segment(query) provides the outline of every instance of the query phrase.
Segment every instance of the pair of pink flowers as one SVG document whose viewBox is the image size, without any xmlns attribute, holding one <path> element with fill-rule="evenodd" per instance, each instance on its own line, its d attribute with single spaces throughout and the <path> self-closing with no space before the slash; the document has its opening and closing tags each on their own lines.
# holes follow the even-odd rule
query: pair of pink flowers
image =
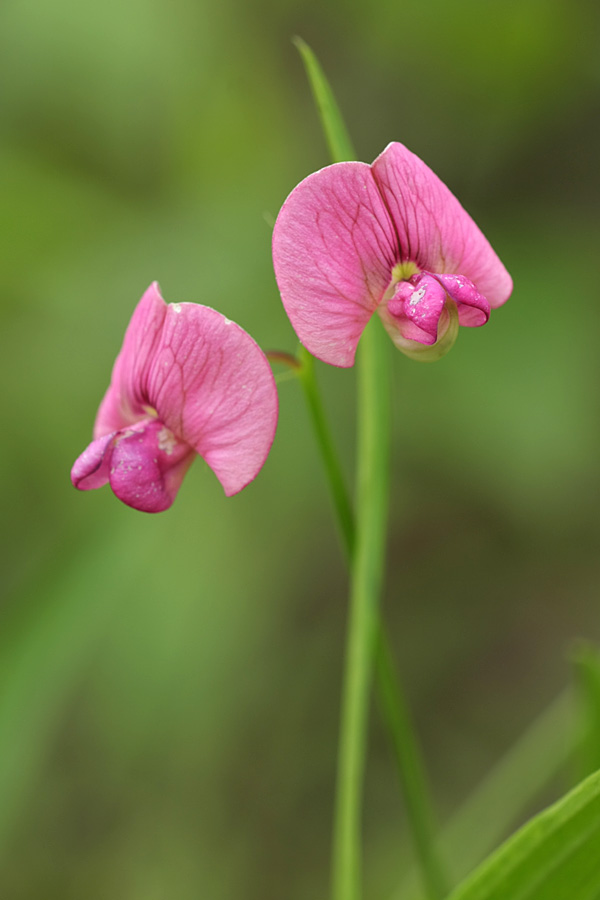
<svg viewBox="0 0 600 900">
<path fill-rule="evenodd" d="M 459 325 L 475 327 L 488 321 L 490 311 L 507 300 L 513 287 L 510 276 L 477 226 L 445 185 L 420 159 L 398 143 L 391 143 L 371 166 L 358 162 L 338 163 L 312 174 L 293 190 L 279 213 L 273 233 L 274 268 L 284 307 L 301 342 L 316 357 L 335 366 L 352 366 L 359 338 L 374 312 L 378 313 L 396 346 L 412 358 L 437 359 L 453 345 Z M 121 501 L 143 511 L 156 512 L 169 508 L 192 460 L 199 454 L 212 469 L 229 497 L 255 478 L 269 454 L 277 423 L 278 404 L 274 380 L 265 354 L 245 331 L 214 310 L 193 303 L 165 304 L 155 283 L 145 293 L 133 315 L 113 371 L 111 384 L 98 410 L 92 442 L 72 467 L 72 481 L 83 491 L 109 483 Z"/>
</svg>

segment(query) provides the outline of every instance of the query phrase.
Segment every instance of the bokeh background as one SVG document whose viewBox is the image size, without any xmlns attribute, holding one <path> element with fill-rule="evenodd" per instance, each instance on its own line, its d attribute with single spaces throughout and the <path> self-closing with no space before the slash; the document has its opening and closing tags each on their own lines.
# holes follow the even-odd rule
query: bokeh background
<svg viewBox="0 0 600 900">
<path fill-rule="evenodd" d="M 404 141 L 446 181 L 478 221 L 515 278 L 514 298 L 480 331 L 463 331 L 450 356 L 433 366 L 393 355 L 394 443 L 386 616 L 422 740 L 439 819 L 444 822 L 530 723 L 571 680 L 568 658 L 573 640 L 600 636 L 598 245 L 600 66 L 598 8 L 591 0 L 422 0 L 355 2 L 203 0 L 3 0 L 0 10 L 1 350 L 4 413 L 0 635 L 0 895 L 7 900 L 198 900 L 302 900 L 326 895 L 347 584 L 325 485 L 299 388 L 290 378 L 280 380 L 280 425 L 264 472 L 240 495 L 227 501 L 211 472 L 197 460 L 170 512 L 152 517 L 125 508 L 106 489 L 81 495 L 69 485 L 69 466 L 89 441 L 94 416 L 132 310 L 148 283 L 158 278 L 167 301 L 191 300 L 215 306 L 245 327 L 263 347 L 295 352 L 295 338 L 278 299 L 270 262 L 271 225 L 286 194 L 305 175 L 329 161 L 292 35 L 299 34 L 315 49 L 333 84 L 361 159 L 371 161 L 391 139 Z M 373 715 L 365 817 L 368 896 L 392 897 L 410 855 L 397 781 L 379 718 Z M 353 469 L 354 372 L 317 370 L 349 477 Z"/>
</svg>

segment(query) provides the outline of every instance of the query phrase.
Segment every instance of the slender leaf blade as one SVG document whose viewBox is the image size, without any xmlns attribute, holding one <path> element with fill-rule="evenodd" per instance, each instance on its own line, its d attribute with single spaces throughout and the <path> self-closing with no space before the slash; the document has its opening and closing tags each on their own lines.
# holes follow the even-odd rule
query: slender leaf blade
<svg viewBox="0 0 600 900">
<path fill-rule="evenodd" d="M 580 710 L 582 734 L 581 738 L 580 763 L 582 769 L 579 774 L 584 777 L 600 767 L 600 650 L 591 643 L 581 642 L 575 648 L 572 653 L 571 658 L 575 673 Z"/>
<path fill-rule="evenodd" d="M 596 772 L 555 804 L 535 817 L 514 835 L 452 892 L 448 900 L 600 900 L 600 772 Z"/>
<path fill-rule="evenodd" d="M 356 159 L 356 155 L 341 113 L 329 83 L 315 55 L 309 46 L 301 38 L 297 37 L 293 41 L 301 55 L 317 107 L 330 154 L 334 163 Z"/>
</svg>

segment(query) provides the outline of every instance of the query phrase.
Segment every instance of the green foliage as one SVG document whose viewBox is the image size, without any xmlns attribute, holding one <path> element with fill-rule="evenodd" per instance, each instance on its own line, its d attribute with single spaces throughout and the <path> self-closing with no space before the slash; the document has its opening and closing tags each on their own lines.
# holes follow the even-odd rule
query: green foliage
<svg viewBox="0 0 600 900">
<path fill-rule="evenodd" d="M 600 772 L 597 772 L 551 807 L 537 816 L 511 838 L 470 877 L 450 895 L 449 900 L 596 900 L 600 895 L 600 871 L 598 865 L 600 854 Z"/>
<path fill-rule="evenodd" d="M 318 110 L 321 124 L 325 134 L 332 163 L 355 159 L 355 152 L 343 118 L 334 95 L 320 64 L 310 47 L 300 38 L 295 38 L 294 42 L 302 56 Z"/>
<path fill-rule="evenodd" d="M 581 736 L 580 757 L 583 776 L 600 769 L 600 652 L 598 647 L 588 642 L 580 641 L 573 650 L 571 654 L 571 661 L 574 667 L 580 702 L 581 728 Z"/>
</svg>

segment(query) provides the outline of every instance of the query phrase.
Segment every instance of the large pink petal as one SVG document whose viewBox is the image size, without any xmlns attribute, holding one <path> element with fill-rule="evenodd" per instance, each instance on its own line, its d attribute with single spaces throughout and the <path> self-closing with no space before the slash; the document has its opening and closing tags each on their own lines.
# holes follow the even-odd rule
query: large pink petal
<svg viewBox="0 0 600 900">
<path fill-rule="evenodd" d="M 393 227 L 368 165 L 357 161 L 332 165 L 308 176 L 290 193 L 279 214 L 273 232 L 273 259 L 276 278 L 285 309 L 300 340 L 311 353 L 327 363 L 344 367 L 352 366 L 360 336 L 390 282 L 392 269 L 399 259 L 399 249 Z"/>
<path fill-rule="evenodd" d="M 500 306 L 508 299 L 512 290 L 512 280 L 502 263 L 481 231 L 448 188 L 420 159 L 400 143 L 391 143 L 372 164 L 372 172 L 393 220 L 400 244 L 402 261 L 412 260 L 422 269 L 434 273 L 458 273 L 471 280 L 493 308 Z"/>
<path fill-rule="evenodd" d="M 99 437 L 110 432 L 122 429 L 148 415 L 146 395 L 147 371 L 159 344 L 167 307 L 160 293 L 158 285 L 155 281 L 146 291 L 139 302 L 128 325 L 121 350 L 114 364 L 110 385 L 99 407 L 94 428 L 94 436 Z"/>
<path fill-rule="evenodd" d="M 260 348 L 242 328 L 211 308 L 192 303 L 168 304 L 163 328 L 147 378 L 147 400 L 167 427 L 196 450 L 213 470 L 228 496 L 238 492 L 256 477 L 268 454 L 274 437 L 278 412 L 277 392 L 269 364 Z"/>
<path fill-rule="evenodd" d="M 146 421 L 133 428 L 125 430 L 117 437 L 110 461 L 109 481 L 114 494 L 127 505 L 144 512 L 160 512 L 171 506 L 187 470 L 195 457 L 195 452 L 190 446 L 178 440 L 162 422 L 156 420 Z"/>
</svg>

